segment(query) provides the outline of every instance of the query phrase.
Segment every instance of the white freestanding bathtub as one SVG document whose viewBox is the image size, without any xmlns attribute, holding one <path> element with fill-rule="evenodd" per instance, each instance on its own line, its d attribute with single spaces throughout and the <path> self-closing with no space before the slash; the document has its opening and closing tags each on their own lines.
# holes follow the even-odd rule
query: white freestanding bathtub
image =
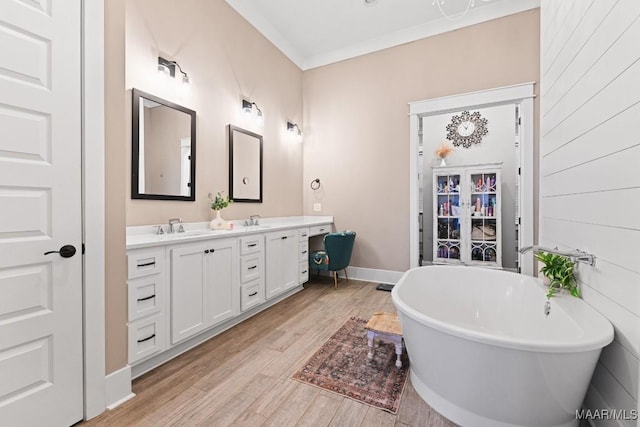
<svg viewBox="0 0 640 427">
<path fill-rule="evenodd" d="M 496 270 L 461 266 L 429 266 L 411 269 L 404 274 L 392 291 L 392 299 L 398 311 L 410 360 L 410 378 L 418 394 L 437 411 L 458 424 L 471 427 L 526 426 L 538 427 L 577 426 L 576 410 L 580 408 L 602 348 L 613 340 L 613 328 L 609 321 L 582 300 L 568 295 L 558 295 L 551 298 L 549 315 L 545 315 L 546 290 L 538 278 Z"/>
</svg>

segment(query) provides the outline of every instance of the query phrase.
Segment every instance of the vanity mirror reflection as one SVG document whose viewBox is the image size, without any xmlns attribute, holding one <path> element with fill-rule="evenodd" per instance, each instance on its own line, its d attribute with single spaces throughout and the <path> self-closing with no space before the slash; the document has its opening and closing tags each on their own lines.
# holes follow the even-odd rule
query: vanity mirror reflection
<svg viewBox="0 0 640 427">
<path fill-rule="evenodd" d="M 262 149 L 263 137 L 257 134 L 241 128 L 232 125 L 228 125 L 229 151 L 229 197 L 235 202 L 249 202 L 262 203 Z"/>
<path fill-rule="evenodd" d="M 176 200 L 195 201 L 196 129 L 196 112 L 184 107 L 134 88 L 132 92 L 133 97 L 132 108 L 132 176 L 131 199 Z"/>
</svg>

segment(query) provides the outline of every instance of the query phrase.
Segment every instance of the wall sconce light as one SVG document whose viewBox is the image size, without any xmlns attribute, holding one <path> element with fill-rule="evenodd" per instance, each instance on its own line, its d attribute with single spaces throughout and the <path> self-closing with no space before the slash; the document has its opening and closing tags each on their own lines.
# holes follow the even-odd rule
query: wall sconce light
<svg viewBox="0 0 640 427">
<path fill-rule="evenodd" d="M 242 112 L 248 117 L 252 116 L 254 105 L 256 110 L 256 118 L 259 125 L 262 126 L 264 123 L 264 118 L 262 110 L 258 106 L 255 102 L 253 102 L 243 99 L 242 102 Z"/>
<path fill-rule="evenodd" d="M 297 124 L 287 121 L 287 131 L 293 134 L 297 135 L 297 139 L 300 143 L 302 140 L 302 132 L 300 128 Z"/>
<path fill-rule="evenodd" d="M 175 77 L 176 71 L 176 66 L 182 75 L 182 80 L 181 78 L 183 84 L 189 84 L 189 77 L 187 73 L 183 71 L 180 65 L 175 61 L 170 61 L 161 57 L 158 57 L 158 72 L 171 77 Z"/>
</svg>

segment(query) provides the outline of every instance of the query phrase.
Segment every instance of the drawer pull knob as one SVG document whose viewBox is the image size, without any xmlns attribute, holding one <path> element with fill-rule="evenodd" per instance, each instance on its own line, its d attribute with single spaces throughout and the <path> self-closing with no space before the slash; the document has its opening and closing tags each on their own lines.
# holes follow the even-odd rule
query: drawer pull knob
<svg viewBox="0 0 640 427">
<path fill-rule="evenodd" d="M 215 251 L 215 249 L 210 249 L 210 251 L 209 249 L 210 253 L 214 253 Z"/>
<path fill-rule="evenodd" d="M 281 239 L 284 239 L 282 240 L 289 238 L 286 236 L 282 236 Z"/>
<path fill-rule="evenodd" d="M 324 230 L 326 229 L 322 228 L 318 230 L 321 232 L 326 231 Z"/>
<path fill-rule="evenodd" d="M 137 340 L 138 343 L 140 343 L 153 339 L 156 335 L 155 333 L 153 334 L 152 335 L 148 337 L 143 339 Z"/>
<path fill-rule="evenodd" d="M 246 245 L 249 247 L 253 247 L 257 246 L 257 243 L 254 243 Z"/>
<path fill-rule="evenodd" d="M 143 264 L 137 264 L 138 269 L 139 268 L 144 267 L 151 266 L 155 265 L 155 261 L 151 261 L 153 262 L 141 263 Z"/>
<path fill-rule="evenodd" d="M 152 295 L 151 295 L 147 297 L 142 298 L 138 298 L 137 301 L 140 302 L 144 301 L 149 300 L 156 297 L 156 295 L 154 294 Z"/>
<path fill-rule="evenodd" d="M 307 250 L 305 250 L 300 253 L 305 254 L 307 253 Z"/>
<path fill-rule="evenodd" d="M 249 297 L 252 297 L 257 295 L 258 294 L 257 290 L 256 292 L 254 292 L 250 294 L 249 293 Z"/>
<path fill-rule="evenodd" d="M 205 255 L 206 254 L 210 253 L 209 252 L 208 248 L 207 250 L 204 250 Z"/>
<path fill-rule="evenodd" d="M 305 270 L 301 272 L 303 273 L 301 274 L 306 274 L 307 272 L 307 270 Z"/>
<path fill-rule="evenodd" d="M 258 265 L 256 265 L 248 267 L 248 270 L 252 270 L 258 267 L 256 266 Z"/>
</svg>

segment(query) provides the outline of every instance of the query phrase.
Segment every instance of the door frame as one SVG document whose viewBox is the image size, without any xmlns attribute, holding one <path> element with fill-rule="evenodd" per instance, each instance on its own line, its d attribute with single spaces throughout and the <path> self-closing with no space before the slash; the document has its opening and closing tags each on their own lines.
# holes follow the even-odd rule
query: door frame
<svg viewBox="0 0 640 427">
<path fill-rule="evenodd" d="M 409 150 L 410 154 L 409 171 L 410 175 L 409 196 L 409 220 L 410 268 L 419 267 L 419 222 L 418 155 L 420 123 L 422 117 L 455 112 L 467 109 L 476 109 L 509 104 L 519 104 L 522 119 L 520 142 L 520 163 L 521 167 L 520 192 L 525 196 L 520 199 L 520 233 L 518 241 L 519 248 L 533 245 L 536 219 L 535 214 L 535 206 L 534 179 L 537 175 L 534 162 L 534 133 L 535 119 L 533 106 L 535 81 L 519 84 L 413 102 L 409 102 L 410 130 Z M 519 254 L 518 263 L 523 274 L 533 275 L 533 256 Z"/>
<path fill-rule="evenodd" d="M 83 258 L 83 304 L 84 396 L 84 419 L 90 419 L 103 412 L 106 407 L 105 350 L 105 170 L 104 69 L 104 0 L 81 0 L 82 20 L 81 48 L 82 84 L 82 190 L 83 244 L 88 248 Z"/>
</svg>

